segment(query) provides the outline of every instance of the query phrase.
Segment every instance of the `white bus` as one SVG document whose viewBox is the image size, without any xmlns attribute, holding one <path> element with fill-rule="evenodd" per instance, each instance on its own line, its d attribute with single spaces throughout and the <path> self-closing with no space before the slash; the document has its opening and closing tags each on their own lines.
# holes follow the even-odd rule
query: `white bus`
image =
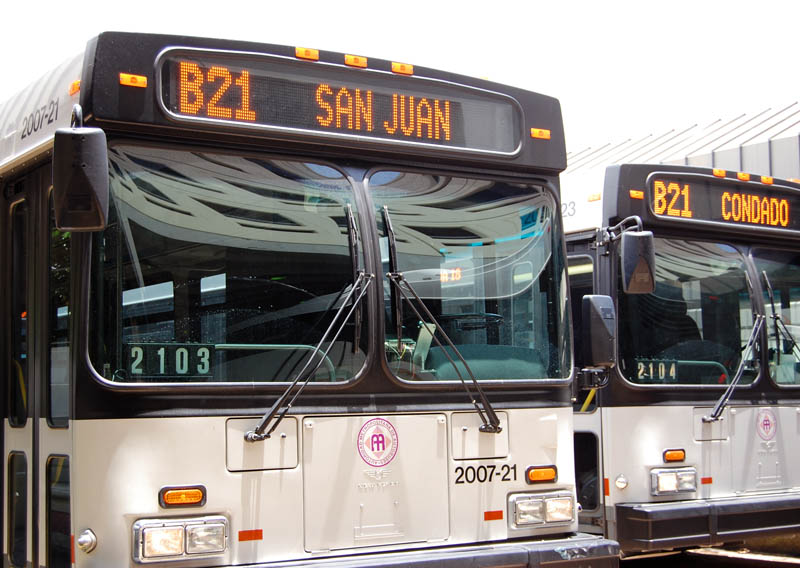
<svg viewBox="0 0 800 568">
<path fill-rule="evenodd" d="M 2 378 L 8 398 L 3 431 L 3 554 L 8 566 L 340 566 L 427 565 L 616 566 L 617 543 L 577 533 L 570 385 L 572 366 L 564 242 L 559 209 L 558 174 L 566 165 L 560 105 L 553 98 L 470 78 L 354 55 L 234 41 L 106 32 L 89 42 L 85 52 L 0 106 L 0 184 L 2 188 Z"/>
<path fill-rule="evenodd" d="M 575 320 L 576 364 L 584 367 L 575 408 L 576 473 L 582 528 L 618 540 L 624 555 L 736 542 L 800 529 L 800 347 L 800 245 L 800 186 L 798 182 L 717 169 L 663 165 L 627 164 L 607 167 L 601 196 L 597 187 L 578 188 L 567 198 L 576 204 L 576 214 L 566 220 L 571 294 Z M 654 233 L 655 277 L 650 293 L 626 292 L 619 266 L 619 236 L 633 227 Z M 593 370 L 595 339 L 585 320 L 581 302 L 593 293 L 612 296 L 617 312 L 615 367 L 607 374 Z M 594 228 L 585 224 L 594 209 Z"/>
</svg>

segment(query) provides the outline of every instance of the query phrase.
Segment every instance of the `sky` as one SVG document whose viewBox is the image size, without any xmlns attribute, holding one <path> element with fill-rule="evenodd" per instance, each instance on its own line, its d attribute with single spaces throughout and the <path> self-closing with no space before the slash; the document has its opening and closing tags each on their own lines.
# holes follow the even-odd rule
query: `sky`
<svg viewBox="0 0 800 568">
<path fill-rule="evenodd" d="M 75 3 L 6 1 L 2 10 L 4 25 L 0 40 L 0 102 L 5 100 L 84 47 L 87 40 L 102 31 L 139 31 L 250 40 L 344 52 L 425 66 L 488 79 L 554 96 L 561 101 L 568 149 L 573 151 L 683 126 L 785 106 L 800 99 L 800 66 L 797 61 L 800 2 L 793 0 L 673 0 L 523 1 L 351 0 L 227 1 L 136 0 L 129 2 L 85 0 Z"/>
</svg>

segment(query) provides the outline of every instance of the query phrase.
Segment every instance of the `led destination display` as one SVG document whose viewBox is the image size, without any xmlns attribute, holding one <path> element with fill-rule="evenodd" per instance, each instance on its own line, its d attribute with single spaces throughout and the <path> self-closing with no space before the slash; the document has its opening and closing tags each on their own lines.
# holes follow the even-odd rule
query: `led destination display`
<svg viewBox="0 0 800 568">
<path fill-rule="evenodd" d="M 212 122 L 222 128 L 233 126 L 391 141 L 398 141 L 473 151 L 514 154 L 520 146 L 521 120 L 519 107 L 511 98 L 487 91 L 410 76 L 260 55 L 178 50 L 173 50 L 160 58 L 161 96 L 163 107 L 176 120 Z"/>
<path fill-rule="evenodd" d="M 800 194 L 791 190 L 762 184 L 711 179 L 707 177 L 685 175 L 675 176 L 655 174 L 648 180 L 650 204 L 655 215 L 662 217 L 677 218 L 689 221 L 710 221 L 732 225 L 794 230 L 800 229 L 800 221 L 795 218 L 800 204 Z"/>
</svg>

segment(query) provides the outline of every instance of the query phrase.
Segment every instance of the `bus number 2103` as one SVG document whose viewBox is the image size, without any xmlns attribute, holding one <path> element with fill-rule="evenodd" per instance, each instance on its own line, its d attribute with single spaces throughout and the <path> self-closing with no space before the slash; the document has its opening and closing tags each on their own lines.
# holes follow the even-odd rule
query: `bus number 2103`
<svg viewBox="0 0 800 568">
<path fill-rule="evenodd" d="M 173 344 L 143 343 L 128 346 L 128 372 L 131 378 L 160 377 L 168 376 L 185 377 L 210 376 L 212 372 L 212 358 L 214 349 L 214 345 L 196 344 Z"/>
</svg>

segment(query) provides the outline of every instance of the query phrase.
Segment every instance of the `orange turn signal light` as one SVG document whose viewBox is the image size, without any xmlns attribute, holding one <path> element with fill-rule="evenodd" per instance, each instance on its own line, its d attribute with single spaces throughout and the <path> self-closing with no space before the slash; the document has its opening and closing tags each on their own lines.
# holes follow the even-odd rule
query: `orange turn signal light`
<svg viewBox="0 0 800 568">
<path fill-rule="evenodd" d="M 345 54 L 345 64 L 349 66 L 361 68 L 367 68 L 368 59 L 365 57 L 354 55 Z"/>
<path fill-rule="evenodd" d="M 80 90 L 81 79 L 80 81 L 79 79 L 74 81 L 70 84 L 68 91 L 70 96 L 75 96 L 73 95 L 77 94 Z"/>
<path fill-rule="evenodd" d="M 644 199 L 644 191 L 631 189 L 630 191 L 629 189 L 629 195 L 631 199 L 635 199 L 642 200 Z"/>
<path fill-rule="evenodd" d="M 712 171 L 714 176 L 719 177 L 723 177 L 723 179 L 726 175 L 726 170 L 717 168 L 714 168 Z"/>
<path fill-rule="evenodd" d="M 685 450 L 681 449 L 669 449 L 664 451 L 663 455 L 663 459 L 665 463 L 674 462 L 683 462 L 685 459 Z"/>
<path fill-rule="evenodd" d="M 549 466 L 531 466 L 526 471 L 526 481 L 530 484 L 549 482 L 555 482 L 557 479 L 557 470 L 556 466 L 553 465 Z"/>
<path fill-rule="evenodd" d="M 145 88 L 147 87 L 147 78 L 146 76 L 130 74 L 126 73 L 119 73 L 119 81 L 121 85 L 134 87 Z"/>
<path fill-rule="evenodd" d="M 189 486 L 185 487 L 163 487 L 159 493 L 159 502 L 161 506 L 165 508 L 172 507 L 199 506 L 204 505 L 206 500 L 206 491 L 204 486 Z"/>
</svg>

